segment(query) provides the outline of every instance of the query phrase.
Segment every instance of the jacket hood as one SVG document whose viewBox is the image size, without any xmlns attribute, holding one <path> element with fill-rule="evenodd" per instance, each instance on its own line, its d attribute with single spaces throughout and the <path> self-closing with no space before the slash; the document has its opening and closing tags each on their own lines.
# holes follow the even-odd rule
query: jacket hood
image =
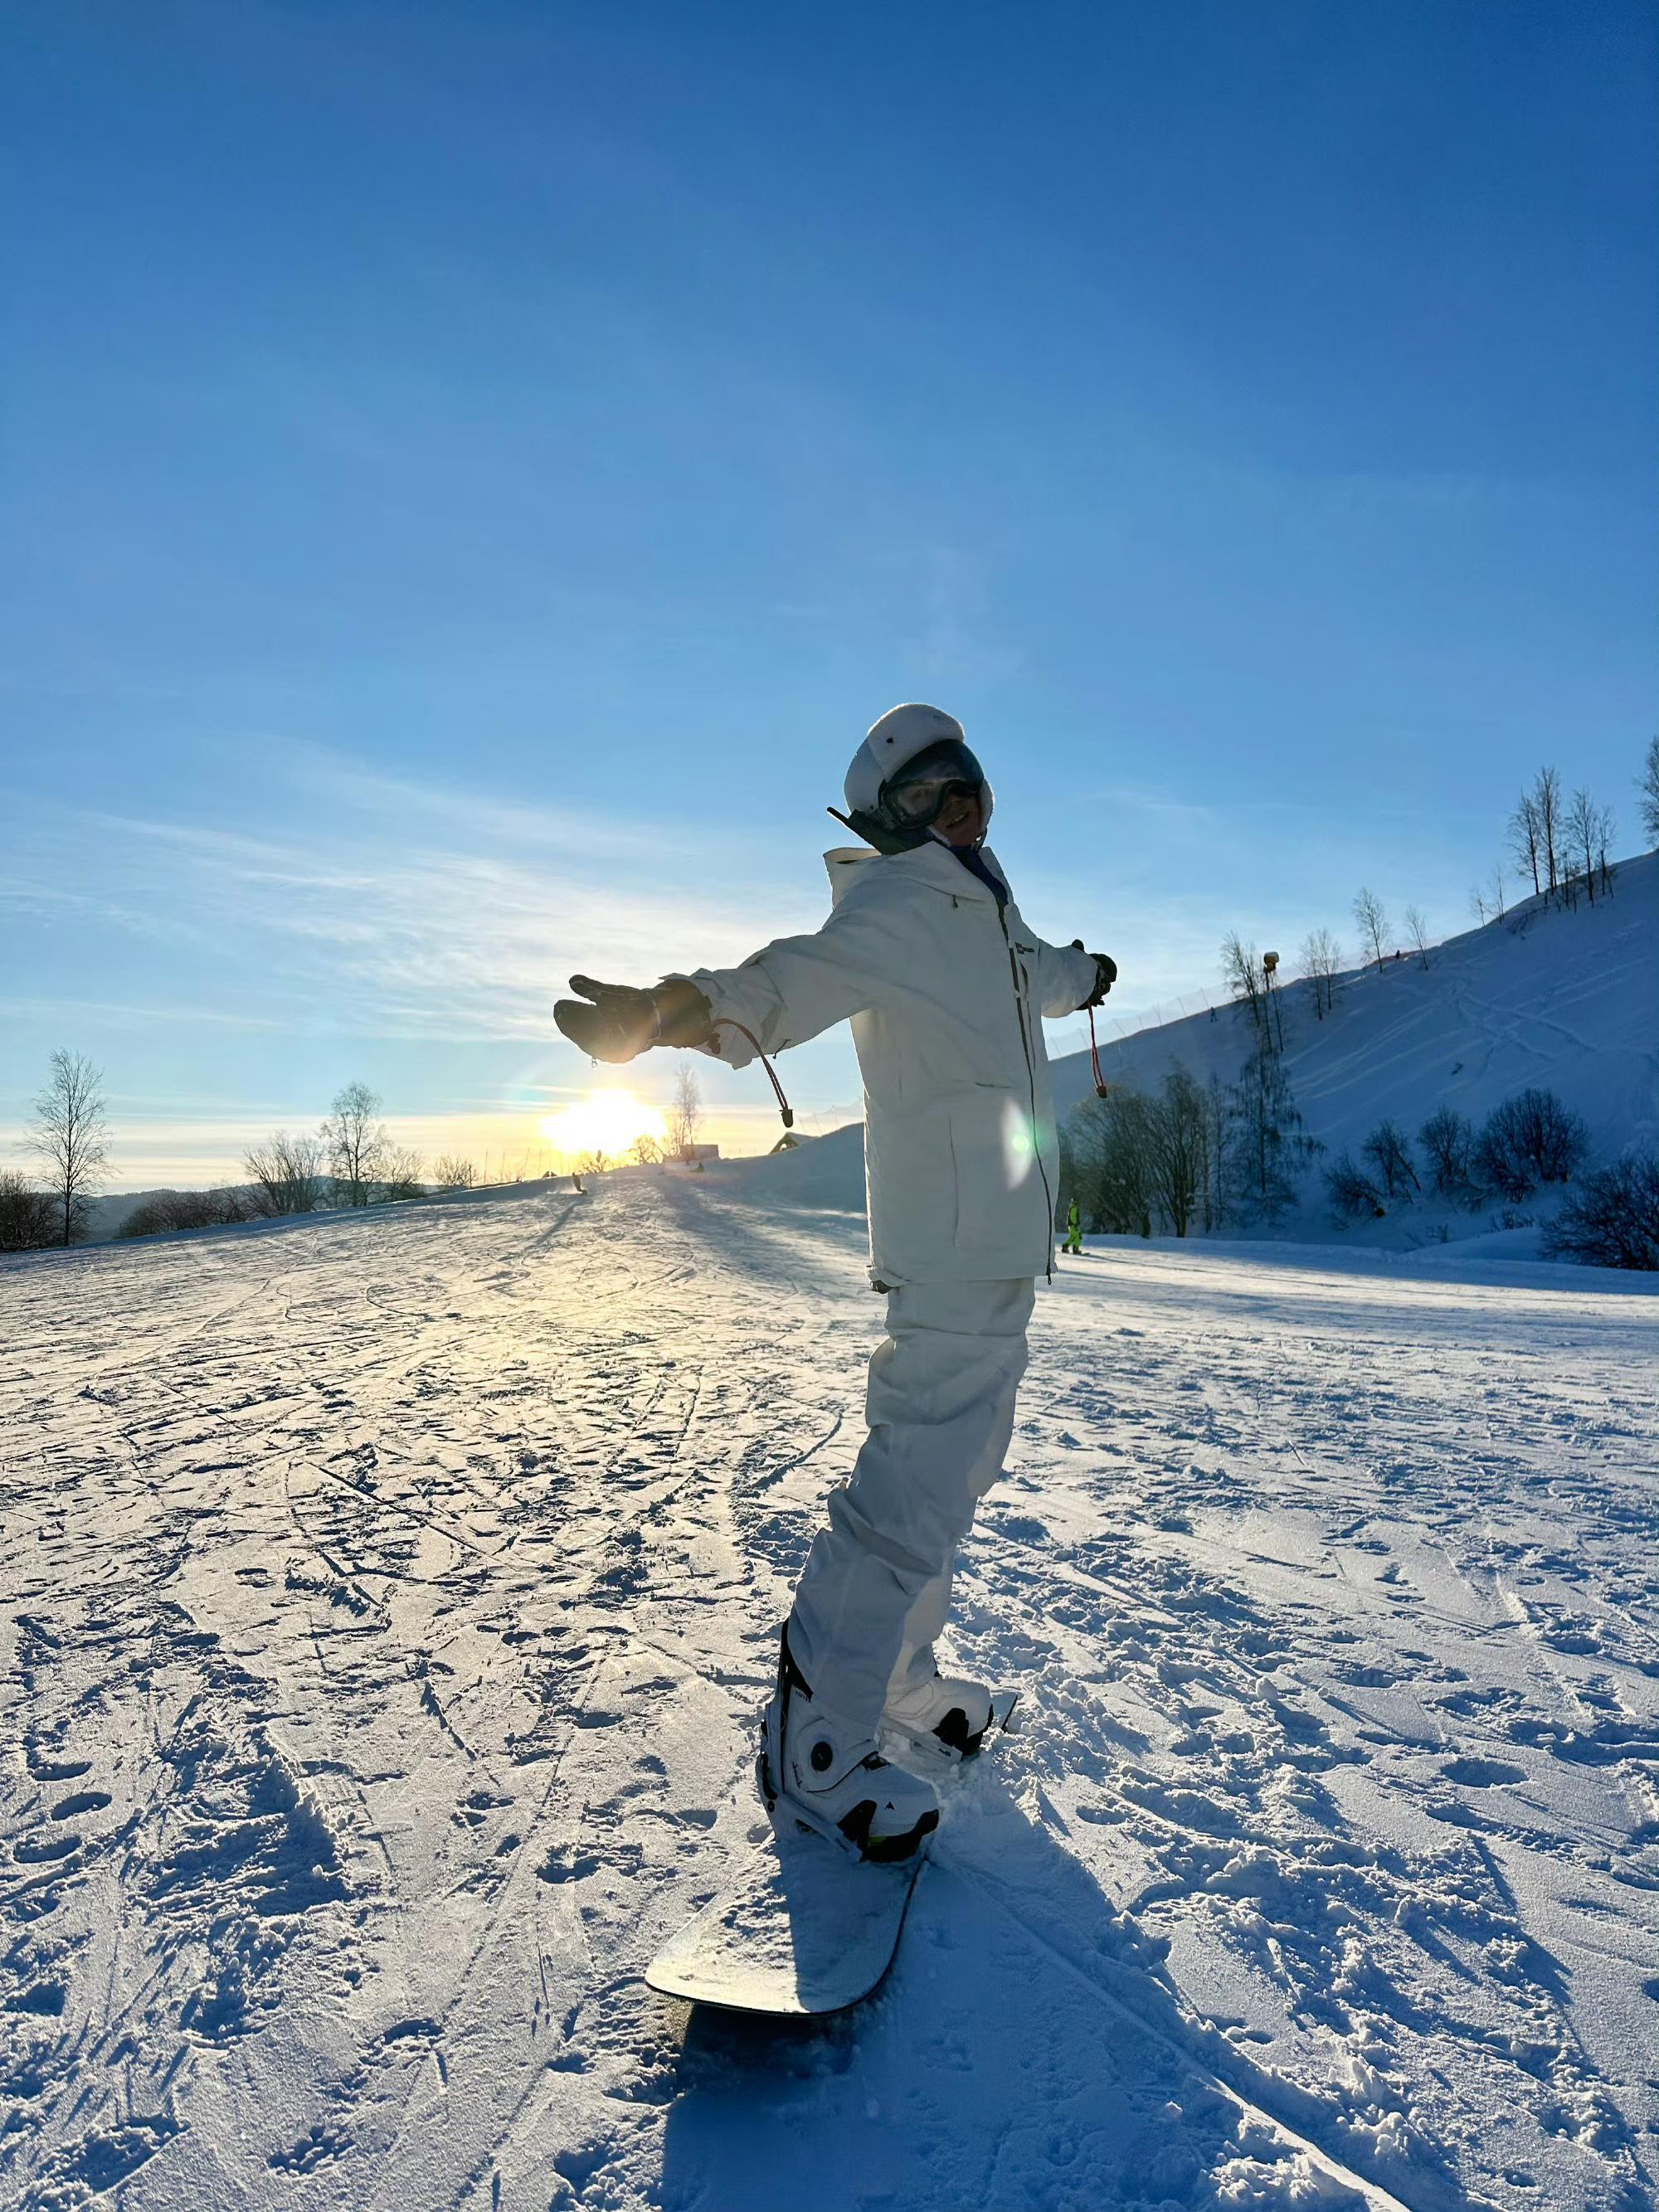
<svg viewBox="0 0 1659 2212">
<path fill-rule="evenodd" d="M 899 854 L 884 855 L 864 848 L 838 848 L 824 853 L 823 859 L 831 887 L 832 904 L 837 904 L 854 883 L 866 880 L 868 870 L 894 871 L 952 897 L 994 902 L 991 890 L 957 859 L 951 849 L 933 838 L 927 843 Z M 981 847 L 981 857 L 1006 882 L 1006 874 L 991 848 Z"/>
</svg>

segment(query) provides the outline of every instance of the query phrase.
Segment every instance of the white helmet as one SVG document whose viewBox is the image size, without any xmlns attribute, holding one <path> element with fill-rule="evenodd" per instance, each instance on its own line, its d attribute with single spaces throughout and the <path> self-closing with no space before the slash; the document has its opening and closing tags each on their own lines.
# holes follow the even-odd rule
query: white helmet
<svg viewBox="0 0 1659 2212">
<path fill-rule="evenodd" d="M 925 841 L 932 817 L 923 791 L 939 794 L 951 787 L 968 782 L 983 790 L 988 819 L 991 796 L 981 767 L 968 746 L 961 723 L 950 714 L 931 705 L 907 702 L 888 711 L 873 724 L 848 768 L 844 787 L 849 825 L 883 851 L 899 851 Z M 902 772 L 914 763 L 929 781 L 916 793 L 923 806 L 908 808 L 896 798 L 906 781 Z"/>
</svg>

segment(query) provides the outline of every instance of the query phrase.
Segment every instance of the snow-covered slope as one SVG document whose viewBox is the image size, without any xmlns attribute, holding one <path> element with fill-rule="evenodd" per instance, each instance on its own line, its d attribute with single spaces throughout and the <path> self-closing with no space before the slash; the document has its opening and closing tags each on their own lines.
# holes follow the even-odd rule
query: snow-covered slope
<svg viewBox="0 0 1659 2212">
<path fill-rule="evenodd" d="M 825 1210 L 863 1214 L 866 1205 L 862 1121 L 844 1126 L 787 1152 L 721 1162 L 706 1170 L 710 1184 L 733 1195 L 750 1197 L 765 1207 L 794 1211 Z"/>
<path fill-rule="evenodd" d="M 1410 1134 L 1443 1103 L 1479 1122 L 1500 1100 L 1532 1084 L 1552 1089 L 1585 1118 L 1598 1152 L 1613 1157 L 1631 1143 L 1659 1143 L 1659 853 L 1620 866 L 1615 896 L 1565 913 L 1530 899 L 1506 917 L 1430 949 L 1426 970 L 1413 956 L 1341 977 L 1332 1013 L 1316 1020 L 1308 984 L 1293 982 L 1282 992 L 1286 1071 L 1310 1131 L 1333 1152 L 1354 1149 L 1382 1117 L 1395 1119 Z M 1231 1008 L 1146 1030 L 1102 1049 L 1108 1080 L 1157 1087 L 1172 1060 L 1182 1060 L 1202 1080 L 1213 1070 L 1231 1081 L 1251 1046 L 1248 1015 Z M 1092 1087 L 1085 1053 L 1055 1063 L 1055 1092 L 1063 1111 Z"/>
<path fill-rule="evenodd" d="M 1638 2212 L 1652 2204 L 1659 2129 L 1659 1616 L 1653 1388 L 1658 1309 L 1645 1278 L 1263 1247 L 1120 1248 L 1069 1264 L 1041 1304 L 1010 1470 L 963 1558 L 956 1647 L 969 1666 L 1024 1687 L 1024 1724 L 953 1798 L 884 1993 L 817 2033 L 772 2033 L 690 2015 L 643 1990 L 641 1966 L 756 1829 L 750 1730 L 774 1664 L 774 1632 L 827 1486 L 850 1466 L 876 1323 L 857 1218 L 740 1201 L 714 1176 L 618 1180 L 584 1200 L 544 1190 L 0 1264 L 0 2202 L 49 2212 L 108 2203 L 127 2212 L 679 2212 L 1370 2207 L 1373 2212 Z"/>
</svg>

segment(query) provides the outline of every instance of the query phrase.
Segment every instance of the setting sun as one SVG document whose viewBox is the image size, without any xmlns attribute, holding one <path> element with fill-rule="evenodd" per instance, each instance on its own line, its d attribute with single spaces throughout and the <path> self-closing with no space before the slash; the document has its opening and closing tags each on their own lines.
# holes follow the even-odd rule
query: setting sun
<svg viewBox="0 0 1659 2212">
<path fill-rule="evenodd" d="M 623 1090 L 605 1090 L 541 1121 L 541 1133 L 554 1146 L 565 1153 L 599 1153 L 614 1158 L 628 1151 L 641 1137 L 665 1138 L 667 1126 L 661 1112 Z"/>
</svg>

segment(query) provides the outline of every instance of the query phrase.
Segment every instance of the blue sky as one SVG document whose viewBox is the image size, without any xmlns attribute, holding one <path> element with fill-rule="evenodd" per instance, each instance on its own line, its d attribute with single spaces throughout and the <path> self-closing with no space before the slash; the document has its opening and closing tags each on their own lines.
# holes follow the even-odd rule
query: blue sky
<svg viewBox="0 0 1659 2212">
<path fill-rule="evenodd" d="M 125 1185 L 225 1175 L 249 1133 L 315 1120 L 341 1081 L 366 1076 L 419 1143 L 510 1147 L 592 1076 L 550 1018 L 571 967 L 633 978 L 732 957 L 821 913 L 827 803 L 867 721 L 900 697 L 931 697 L 963 717 L 997 785 L 995 842 L 1036 926 L 1113 951 L 1128 1009 L 1210 987 L 1227 927 L 1290 948 L 1321 922 L 1348 939 L 1359 883 L 1457 929 L 1520 779 L 1546 758 L 1614 805 L 1634 850 L 1633 775 L 1654 721 L 1655 16 L 1626 0 L 1270 0 L 1057 7 L 429 4 L 23 4 L 8 11 L 0 183 L 15 210 L 4 367 L 0 712 L 9 826 L 0 883 L 0 1142 L 61 1042 L 105 1066 Z M 844 1036 L 786 1062 L 808 1127 L 856 1110 L 857 1073 Z M 715 1071 L 707 1085 L 728 1146 L 771 1141 L 764 1085 Z"/>
</svg>

